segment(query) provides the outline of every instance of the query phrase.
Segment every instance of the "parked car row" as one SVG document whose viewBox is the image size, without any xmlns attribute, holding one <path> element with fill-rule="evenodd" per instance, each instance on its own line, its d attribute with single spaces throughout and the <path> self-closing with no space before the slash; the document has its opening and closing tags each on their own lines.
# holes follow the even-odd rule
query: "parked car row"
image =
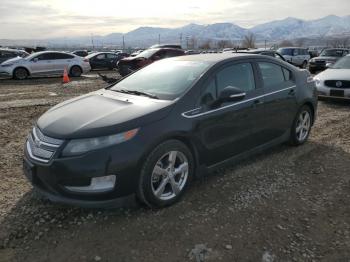
<svg viewBox="0 0 350 262">
<path fill-rule="evenodd" d="M 17 57 L 7 60 L 0 65 L 0 76 L 4 76 L 11 77 L 21 80 L 34 76 L 49 76 L 62 75 L 65 68 L 71 76 L 76 77 L 80 76 L 83 73 L 89 72 L 91 68 L 88 60 L 81 57 L 75 55 L 62 52 L 44 51 L 43 52 L 39 52 L 23 57 Z"/>
</svg>

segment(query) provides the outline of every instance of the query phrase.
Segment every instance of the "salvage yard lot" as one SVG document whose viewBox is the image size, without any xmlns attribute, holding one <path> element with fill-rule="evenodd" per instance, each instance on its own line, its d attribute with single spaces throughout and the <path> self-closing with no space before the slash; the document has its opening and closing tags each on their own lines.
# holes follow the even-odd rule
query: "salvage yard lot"
<svg viewBox="0 0 350 262">
<path fill-rule="evenodd" d="M 0 80 L 0 261 L 192 261 L 269 261 L 349 261 L 350 257 L 350 102 L 320 101 L 317 120 L 308 143 L 299 147 L 291 147 L 284 145 L 195 181 L 180 203 L 166 209 L 154 211 L 133 205 L 122 209 L 108 210 L 86 210 L 52 204 L 37 197 L 22 173 L 22 156 L 25 139 L 36 119 L 50 107 L 64 100 L 108 86 L 92 72 L 63 86 L 60 78 L 44 78 L 22 81 Z M 109 72 L 108 76 L 115 76 L 116 72 Z"/>
</svg>

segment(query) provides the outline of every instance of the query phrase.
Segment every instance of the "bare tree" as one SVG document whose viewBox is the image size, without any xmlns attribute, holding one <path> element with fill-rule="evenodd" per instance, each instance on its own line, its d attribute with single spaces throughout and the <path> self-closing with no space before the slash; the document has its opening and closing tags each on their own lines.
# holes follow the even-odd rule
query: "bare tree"
<svg viewBox="0 0 350 262">
<path fill-rule="evenodd" d="M 254 34 L 250 33 L 248 35 L 244 36 L 244 38 L 242 42 L 242 46 L 245 48 L 255 48 L 256 38 Z"/>
<path fill-rule="evenodd" d="M 221 40 L 217 42 L 217 46 L 219 49 L 228 48 L 232 48 L 234 47 L 234 43 L 232 41 L 228 40 Z"/>
<path fill-rule="evenodd" d="M 201 44 L 199 48 L 205 50 L 207 50 L 211 48 L 212 41 L 209 39 L 207 40 L 206 40 Z"/>
<path fill-rule="evenodd" d="M 289 40 L 284 40 L 280 42 L 279 45 L 281 47 L 283 47 L 294 46 L 293 42 L 292 42 Z"/>
<path fill-rule="evenodd" d="M 188 44 L 188 49 L 195 49 L 197 46 L 197 42 L 198 42 L 196 38 L 193 36 L 189 39 Z"/>
<path fill-rule="evenodd" d="M 299 47 L 303 47 L 305 43 L 305 38 L 299 38 L 294 41 L 295 46 Z"/>
<path fill-rule="evenodd" d="M 342 37 L 340 38 L 334 38 L 328 41 L 329 45 L 332 47 L 336 48 L 347 47 L 349 44 L 349 37 Z"/>
</svg>

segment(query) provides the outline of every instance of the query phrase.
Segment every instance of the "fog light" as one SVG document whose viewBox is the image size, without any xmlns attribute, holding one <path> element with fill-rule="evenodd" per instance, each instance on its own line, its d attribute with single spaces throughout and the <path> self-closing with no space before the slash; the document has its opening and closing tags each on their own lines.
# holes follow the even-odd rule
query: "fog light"
<svg viewBox="0 0 350 262">
<path fill-rule="evenodd" d="M 114 175 L 108 175 L 110 176 L 95 177 L 91 179 L 91 184 L 88 186 L 65 186 L 65 188 L 71 191 L 81 193 L 100 193 L 107 192 L 113 190 L 114 186 L 115 186 L 116 176 Z"/>
</svg>

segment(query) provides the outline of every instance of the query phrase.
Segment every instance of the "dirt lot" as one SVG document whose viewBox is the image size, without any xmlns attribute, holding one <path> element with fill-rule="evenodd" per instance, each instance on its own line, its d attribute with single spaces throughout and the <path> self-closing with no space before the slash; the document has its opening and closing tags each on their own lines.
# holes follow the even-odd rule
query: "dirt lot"
<svg viewBox="0 0 350 262">
<path fill-rule="evenodd" d="M 337 102 L 319 102 L 318 118 L 308 143 L 300 147 L 280 146 L 248 160 L 194 182 L 182 201 L 176 205 L 162 210 L 154 211 L 134 205 L 114 210 L 86 210 L 56 205 L 40 199 L 23 176 L 21 166 L 22 148 L 29 130 L 37 118 L 51 106 L 63 100 L 106 86 L 95 74 L 88 74 L 63 87 L 59 78 L 39 79 L 18 82 L 0 79 L 0 261 L 265 261 L 350 261 L 350 104 Z"/>
</svg>

